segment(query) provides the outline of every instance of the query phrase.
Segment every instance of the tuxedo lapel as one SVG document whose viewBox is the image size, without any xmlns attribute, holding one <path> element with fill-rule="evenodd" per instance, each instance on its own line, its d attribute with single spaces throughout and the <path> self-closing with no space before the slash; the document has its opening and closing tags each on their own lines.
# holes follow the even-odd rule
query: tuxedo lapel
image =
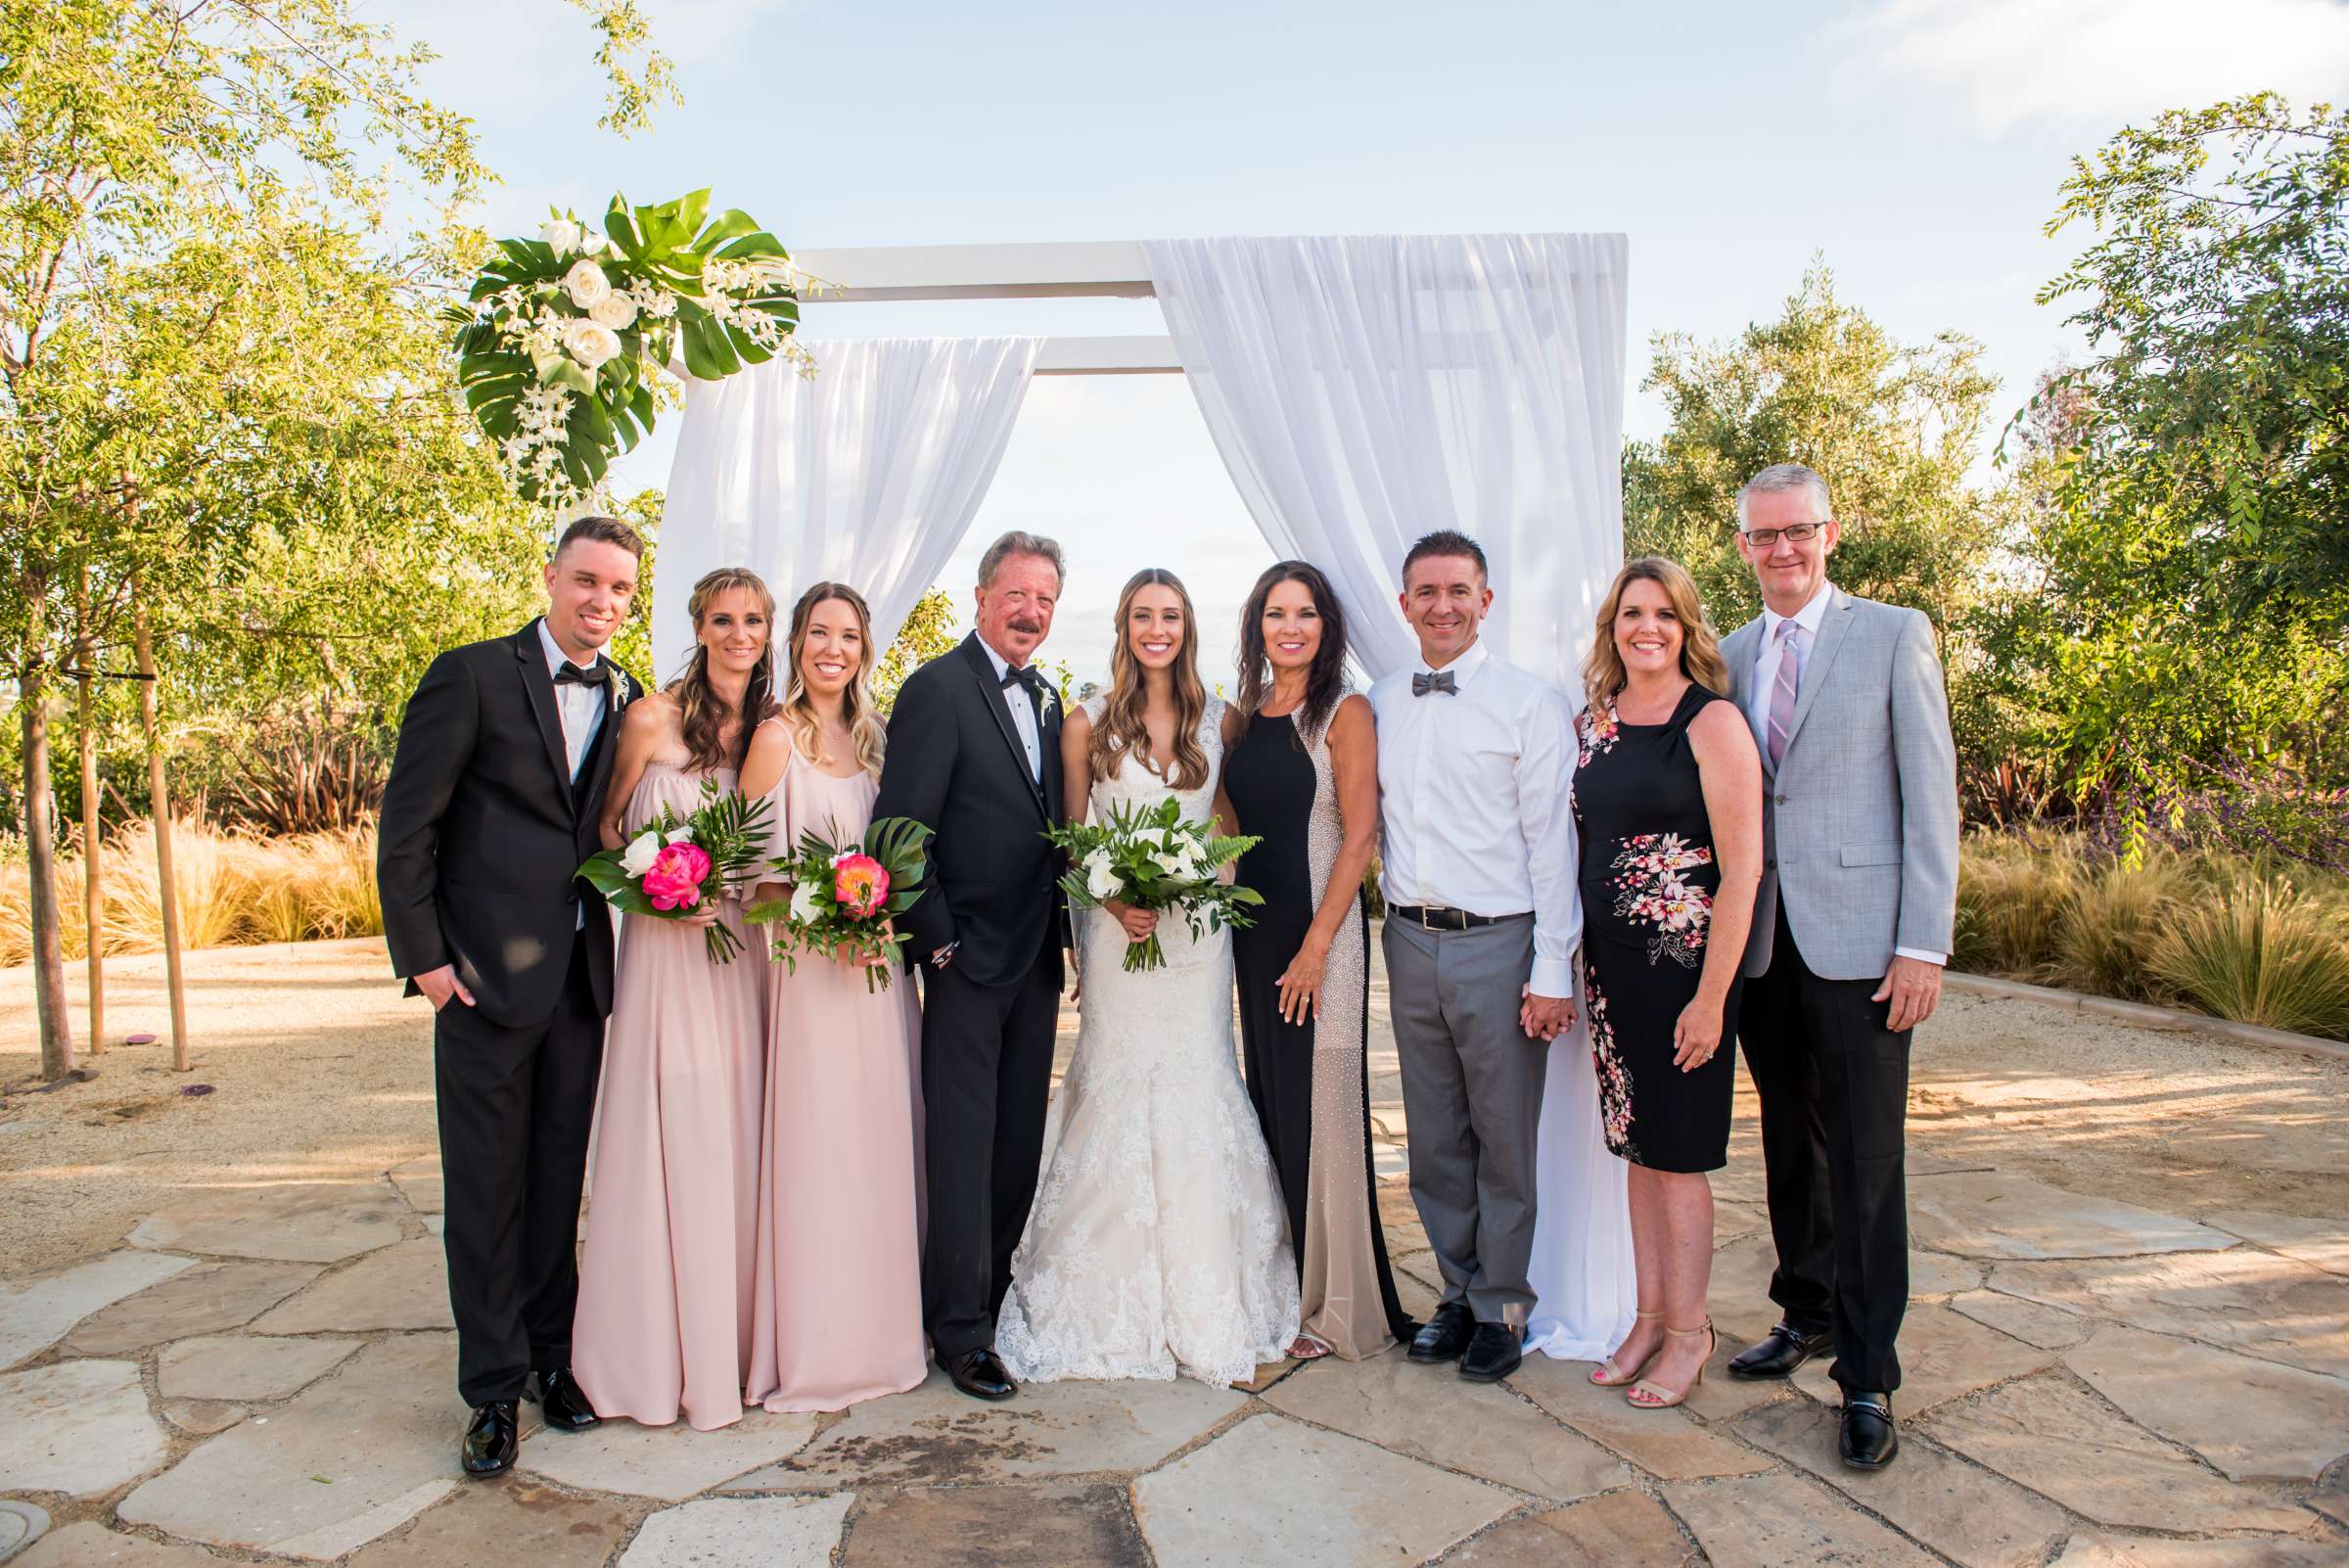
<svg viewBox="0 0 2349 1568">
<path fill-rule="evenodd" d="M 556 706 L 552 678 L 537 632 L 535 621 L 513 639 L 520 674 L 553 772 L 554 792 L 567 813 L 575 814 L 573 803 L 573 783 L 568 755 Z"/>
<path fill-rule="evenodd" d="M 1839 590 L 1830 590 L 1831 598 L 1819 628 L 1818 645 L 1800 678 L 1800 688 L 1782 750 L 1790 751 L 1839 651 L 1852 624 L 1852 600 Z"/>
<path fill-rule="evenodd" d="M 1032 773 L 1025 747 L 1016 729 L 1003 697 L 1003 688 L 975 631 L 966 637 L 962 650 L 982 697 L 983 703 L 1005 745 L 1014 769 L 1048 823 L 1052 820 L 1051 807 L 1037 773 L 1048 771 L 1040 766 Z M 1043 721 L 1038 715 L 1039 752 L 1042 748 Z"/>
<path fill-rule="evenodd" d="M 624 669 L 608 661 L 612 678 L 604 693 L 606 710 L 581 770 L 578 800 L 582 802 L 598 802 L 608 781 L 616 754 L 618 729 L 626 706 L 636 698 L 633 682 Z"/>
</svg>

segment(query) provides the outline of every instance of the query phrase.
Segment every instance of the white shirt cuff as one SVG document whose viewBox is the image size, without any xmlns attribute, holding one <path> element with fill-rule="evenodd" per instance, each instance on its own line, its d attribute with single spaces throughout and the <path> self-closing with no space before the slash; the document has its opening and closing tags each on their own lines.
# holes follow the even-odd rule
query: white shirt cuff
<svg viewBox="0 0 2349 1568">
<path fill-rule="evenodd" d="M 1536 957 L 1530 980 L 1530 989 L 1533 993 L 1546 997 L 1570 999 L 1574 996 L 1571 962 L 1567 961 Z"/>
<path fill-rule="evenodd" d="M 1939 966 L 1946 966 L 1948 954 L 1944 953 L 1902 946 L 1896 946 L 1896 955 Z"/>
</svg>

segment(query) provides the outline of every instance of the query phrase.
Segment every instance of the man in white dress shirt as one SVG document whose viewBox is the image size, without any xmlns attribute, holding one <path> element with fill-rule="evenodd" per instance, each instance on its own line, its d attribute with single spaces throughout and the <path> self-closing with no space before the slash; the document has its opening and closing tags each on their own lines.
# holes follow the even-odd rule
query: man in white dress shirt
<svg viewBox="0 0 2349 1568">
<path fill-rule="evenodd" d="M 1747 955 L 1737 1030 L 1760 1104 L 1768 1203 L 1777 1262 L 1770 1292 L 1784 1314 L 1778 1326 L 1729 1363 L 1738 1377 L 1780 1378 L 1831 1345 L 1844 1399 L 1839 1453 L 1853 1468 L 1881 1468 L 1898 1451 L 1890 1398 L 1901 1377 L 1895 1344 L 1909 1295 L 1904 1149 L 1911 1031 L 1934 1011 L 1953 936 L 1959 826 L 1954 749 L 1933 629 L 1923 614 L 1844 594 L 1827 580 L 1826 563 L 1840 536 L 1823 479 L 1808 468 L 1786 463 L 1760 472 L 1738 494 L 1739 551 L 1756 572 L 1766 610 L 1724 640 L 1721 650 L 1763 753 L 1765 862 Z"/>
<path fill-rule="evenodd" d="M 1574 1020 L 1571 963 L 1581 933 L 1576 842 L 1569 798 L 1574 753 L 1570 706 L 1558 690 L 1493 655 L 1478 638 L 1493 600 L 1483 549 L 1465 534 L 1445 530 L 1418 539 L 1404 561 L 1402 606 L 1421 644 L 1418 666 L 1379 680 L 1368 693 L 1377 722 L 1385 899 L 1384 951 L 1409 1128 L 1411 1191 L 1446 1282 L 1440 1306 L 1407 1353 L 1418 1363 L 1458 1360 L 1462 1378 L 1493 1382 L 1517 1369 L 1534 1296 L 1528 1277 L 1536 1218 L 1536 1150 L 1549 1042 Z"/>
</svg>

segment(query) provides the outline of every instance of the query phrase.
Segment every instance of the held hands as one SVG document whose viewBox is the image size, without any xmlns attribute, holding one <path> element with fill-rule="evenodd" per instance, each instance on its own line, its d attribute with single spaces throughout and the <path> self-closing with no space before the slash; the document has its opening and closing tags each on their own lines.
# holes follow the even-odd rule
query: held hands
<svg viewBox="0 0 2349 1568">
<path fill-rule="evenodd" d="M 1571 997 L 1547 997 L 1534 993 L 1529 985 L 1524 992 L 1520 1019 L 1522 1030 L 1529 1038 L 1549 1041 L 1573 1026 L 1576 1015 L 1575 1003 Z"/>
<path fill-rule="evenodd" d="M 1674 1065 L 1685 1073 L 1705 1064 L 1719 1051 L 1724 1032 L 1723 1005 L 1720 1001 L 1709 1001 L 1700 993 L 1683 1008 L 1676 1024 Z"/>
<path fill-rule="evenodd" d="M 1136 908 L 1116 899 L 1105 899 L 1100 906 L 1117 919 L 1127 934 L 1129 943 L 1143 942 L 1153 934 L 1159 921 L 1158 911 Z"/>
<path fill-rule="evenodd" d="M 1886 1027 L 1893 1033 L 1905 1032 L 1924 1022 L 1934 1012 L 1942 991 L 1942 967 L 1919 959 L 1896 955 L 1870 1001 L 1891 1003 Z"/>
<path fill-rule="evenodd" d="M 426 996 L 436 1013 L 443 1009 L 453 997 L 470 1007 L 475 1005 L 475 998 L 458 978 L 453 965 L 444 964 L 434 969 L 417 974 L 412 978 L 419 991 Z"/>
<path fill-rule="evenodd" d="M 1318 1006 L 1325 969 L 1326 945 L 1310 937 L 1277 980 L 1279 1013 L 1285 1023 L 1302 1024 L 1318 1018 Z"/>
</svg>

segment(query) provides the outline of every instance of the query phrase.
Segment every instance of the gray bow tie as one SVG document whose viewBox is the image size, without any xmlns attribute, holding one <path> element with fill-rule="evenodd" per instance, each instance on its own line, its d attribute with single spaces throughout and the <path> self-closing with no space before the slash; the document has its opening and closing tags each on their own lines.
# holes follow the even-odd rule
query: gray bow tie
<svg viewBox="0 0 2349 1568">
<path fill-rule="evenodd" d="M 1411 691 L 1415 698 L 1434 692 L 1450 695 L 1457 694 L 1453 671 L 1447 670 L 1432 673 L 1414 672 L 1411 678 Z"/>
</svg>

